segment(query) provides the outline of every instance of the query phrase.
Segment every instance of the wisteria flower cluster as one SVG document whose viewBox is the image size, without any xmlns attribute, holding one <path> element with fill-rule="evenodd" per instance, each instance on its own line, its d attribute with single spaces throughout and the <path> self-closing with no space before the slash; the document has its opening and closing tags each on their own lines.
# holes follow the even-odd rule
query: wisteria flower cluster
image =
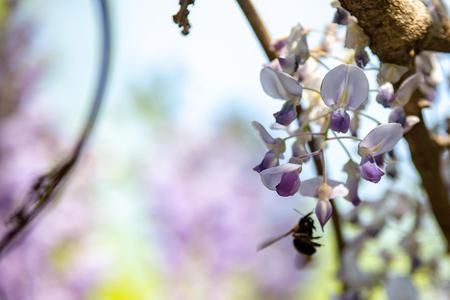
<svg viewBox="0 0 450 300">
<path fill-rule="evenodd" d="M 284 197 L 292 196 L 296 194 L 317 199 L 315 213 L 323 229 L 332 215 L 333 207 L 330 201 L 336 198 L 344 197 L 355 205 L 359 205 L 358 186 L 361 179 L 377 184 L 386 173 L 384 155 L 393 156 L 393 148 L 410 128 L 419 121 L 417 117 L 407 116 L 403 108 L 417 89 L 424 91 L 432 90 L 433 80 L 429 72 L 431 61 L 425 54 L 416 58 L 416 72 L 403 82 L 395 92 L 394 85 L 409 69 L 391 64 L 384 64 L 380 66 L 377 80 L 380 85 L 375 100 L 384 107 L 392 109 L 387 123 L 381 123 L 374 117 L 363 111 L 367 104 L 371 90 L 368 78 L 363 68 L 368 64 L 368 60 L 360 58 L 368 42 L 356 23 L 347 21 L 345 13 L 339 8 L 335 17 L 340 23 L 351 24 L 348 28 L 346 39 L 347 46 L 356 50 L 353 63 L 342 63 L 331 69 L 323 62 L 332 46 L 332 42 L 324 48 L 324 43 L 317 49 L 309 49 L 307 41 L 308 31 L 300 25 L 295 26 L 287 38 L 279 40 L 275 45 L 279 58 L 264 66 L 260 73 L 260 79 L 263 90 L 269 97 L 283 101 L 280 111 L 274 113 L 274 129 L 281 129 L 288 135 L 284 137 L 274 137 L 257 121 L 252 124 L 268 149 L 262 160 L 254 169 L 260 176 L 265 187 Z M 324 159 L 330 141 L 338 141 L 350 158 L 343 167 L 348 176 L 347 181 L 343 183 L 328 177 L 326 170 L 331 167 Z M 301 180 L 302 167 L 311 157 L 322 163 L 321 176 L 305 180 Z M 378 124 L 363 137 L 358 136 L 359 117 L 367 117 Z M 354 159 L 342 141 L 348 139 L 358 142 L 356 149 L 360 161 Z M 317 78 L 321 67 L 327 68 L 326 74 L 320 77 L 320 89 L 308 85 L 312 78 Z M 292 150 L 290 157 L 286 157 L 289 144 Z"/>
</svg>

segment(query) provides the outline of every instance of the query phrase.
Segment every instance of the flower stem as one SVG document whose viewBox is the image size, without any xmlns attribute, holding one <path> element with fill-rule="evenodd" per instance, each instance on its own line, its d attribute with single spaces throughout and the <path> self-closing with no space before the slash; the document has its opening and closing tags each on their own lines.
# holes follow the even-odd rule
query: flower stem
<svg viewBox="0 0 450 300">
<path fill-rule="evenodd" d="M 311 136 L 324 136 L 327 134 L 325 133 L 320 133 L 306 132 L 303 132 L 289 136 L 285 138 L 283 138 L 284 141 L 288 140 L 292 138 L 308 135 Z"/>
<path fill-rule="evenodd" d="M 345 152 L 350 160 L 352 160 L 352 157 L 350 153 L 344 144 L 340 139 L 337 139 L 338 142 Z M 334 131 L 332 132 L 335 138 L 338 138 L 337 134 Z"/>
<path fill-rule="evenodd" d="M 236 0 L 241 9 L 249 23 L 258 40 L 264 51 L 270 62 L 271 61 L 277 58 L 277 54 L 273 49 L 271 45 L 271 39 L 267 29 L 266 28 L 256 9 L 253 4 L 250 0 Z"/>
<path fill-rule="evenodd" d="M 357 114 L 371 120 L 379 125 L 382 124 L 380 121 L 375 118 L 360 111 L 358 112 L 354 112 Z"/>
<path fill-rule="evenodd" d="M 329 67 L 324 63 L 320 60 L 320 58 L 315 57 L 317 56 L 310 55 L 311 58 L 315 60 L 321 65 L 329 71 L 330 70 L 332 69 Z"/>
<path fill-rule="evenodd" d="M 303 90 L 311 91 L 316 93 L 320 95 L 320 91 L 317 90 L 312 88 L 307 87 L 303 87 Z"/>
</svg>

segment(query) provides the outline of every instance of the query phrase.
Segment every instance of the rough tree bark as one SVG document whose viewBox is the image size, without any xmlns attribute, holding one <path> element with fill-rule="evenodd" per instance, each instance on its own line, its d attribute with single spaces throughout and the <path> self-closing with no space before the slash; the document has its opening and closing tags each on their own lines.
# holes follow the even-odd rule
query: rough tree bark
<svg viewBox="0 0 450 300">
<path fill-rule="evenodd" d="M 423 50 L 450 52 L 450 22 L 444 7 L 437 1 L 435 10 L 432 15 L 422 2 L 418 0 L 339 0 L 342 6 L 358 19 L 359 24 L 370 39 L 370 48 L 378 56 L 382 62 L 394 63 L 407 66 L 413 69 L 414 55 Z M 405 136 L 410 148 L 412 160 L 420 175 L 432 209 L 448 245 L 450 245 L 450 205 L 449 192 L 443 179 L 441 170 L 440 157 L 444 148 L 437 144 L 428 130 L 425 126 L 421 110 L 418 105 L 418 101 L 423 97 L 417 90 L 405 109 L 408 115 L 417 115 L 421 121 L 409 132 Z"/>
</svg>

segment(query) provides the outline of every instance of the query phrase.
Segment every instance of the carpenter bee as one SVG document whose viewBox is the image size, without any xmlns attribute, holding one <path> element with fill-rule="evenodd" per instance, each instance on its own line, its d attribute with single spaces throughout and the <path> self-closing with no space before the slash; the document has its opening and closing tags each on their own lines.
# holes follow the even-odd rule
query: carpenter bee
<svg viewBox="0 0 450 300">
<path fill-rule="evenodd" d="M 315 229 L 314 221 L 311 217 L 312 212 L 311 212 L 301 218 L 298 223 L 292 229 L 285 233 L 279 236 L 269 240 L 265 242 L 258 247 L 258 250 L 261 250 L 269 246 L 290 235 L 294 236 L 293 243 L 295 249 L 301 254 L 308 256 L 312 256 L 316 251 L 316 247 L 320 247 L 322 245 L 312 241 L 321 237 L 314 237 L 313 232 L 316 228 Z"/>
</svg>

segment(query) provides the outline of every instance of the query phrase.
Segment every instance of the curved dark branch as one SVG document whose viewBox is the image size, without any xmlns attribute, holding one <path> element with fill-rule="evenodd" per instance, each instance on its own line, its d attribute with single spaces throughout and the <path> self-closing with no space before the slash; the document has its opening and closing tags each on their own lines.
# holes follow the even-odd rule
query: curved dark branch
<svg viewBox="0 0 450 300">
<path fill-rule="evenodd" d="M 47 173 L 40 176 L 32 186 L 20 208 L 11 216 L 8 224 L 9 228 L 0 239 L 0 254 L 4 254 L 5 251 L 18 236 L 25 231 L 36 217 L 40 215 L 46 206 L 52 203 L 73 168 L 76 164 L 84 147 L 86 142 L 91 134 L 97 119 L 102 104 L 104 99 L 106 85 L 109 73 L 111 52 L 111 30 L 108 0 L 97 0 L 99 7 L 101 26 L 102 45 L 101 50 L 101 62 L 98 79 L 90 113 L 89 114 L 84 127 L 72 151 L 65 160 Z"/>
<path fill-rule="evenodd" d="M 255 34 L 267 57 L 271 61 L 277 57 L 275 52 L 271 46 L 271 39 L 267 29 L 266 28 L 256 9 L 250 0 L 236 0 L 241 9 L 250 25 Z"/>
</svg>

